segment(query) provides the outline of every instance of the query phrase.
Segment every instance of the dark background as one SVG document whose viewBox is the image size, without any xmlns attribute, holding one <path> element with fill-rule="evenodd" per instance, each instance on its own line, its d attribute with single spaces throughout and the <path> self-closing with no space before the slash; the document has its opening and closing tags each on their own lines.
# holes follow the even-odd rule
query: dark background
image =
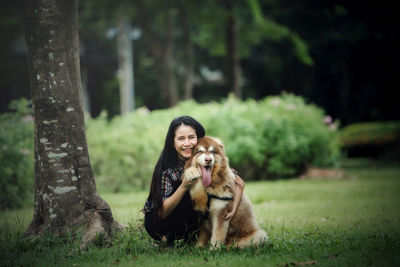
<svg viewBox="0 0 400 267">
<path fill-rule="evenodd" d="M 264 16 L 286 27 L 299 35 L 307 47 L 314 64 L 309 66 L 301 62 L 296 56 L 291 42 L 284 39 L 277 41 L 267 39 L 247 46 L 248 52 L 240 60 L 243 77 L 243 99 L 252 98 L 259 99 L 266 96 L 289 92 L 305 97 L 308 101 L 324 108 L 327 114 L 340 121 L 341 126 L 360 121 L 391 120 L 399 120 L 397 97 L 399 69 L 397 65 L 399 61 L 399 30 L 395 7 L 388 1 L 371 2 L 365 1 L 328 1 L 306 0 L 293 1 L 285 0 L 279 2 L 259 0 Z M 105 33 L 107 29 L 112 27 L 115 10 L 108 8 L 109 2 L 104 0 L 92 5 L 81 5 L 79 10 L 82 72 L 85 77 L 89 94 L 91 115 L 96 116 L 103 110 L 107 110 L 109 117 L 119 114 L 119 106 L 118 79 L 116 79 L 117 61 L 115 40 L 107 38 Z M 1 93 L 0 112 L 5 112 L 10 101 L 22 97 L 30 98 L 23 31 L 23 7 L 21 1 L 11 1 L 7 0 L 0 3 L 0 87 Z M 151 57 L 143 37 L 134 42 L 136 106 L 145 106 L 151 110 L 168 107 L 161 95 Z M 206 82 L 201 80 L 194 85 L 194 98 L 198 101 L 203 102 L 225 98 L 228 93 L 225 82 L 217 83 Z M 195 73 L 200 77 L 201 68 L 205 66 L 212 70 L 218 70 L 224 73 L 224 58 L 195 43 Z M 178 33 L 175 42 L 175 55 L 178 59 L 182 50 Z M 163 12 L 163 5 L 158 8 L 155 0 L 153 8 L 155 17 Z M 241 31 L 251 30 L 246 24 L 246 19 L 241 19 Z M 181 100 L 183 94 L 178 72 L 178 90 Z M 138 18 L 134 12 L 131 18 L 132 24 L 138 24 Z M 193 25 L 201 27 L 201 22 L 194 20 Z M 124 1 L 125 6 L 131 5 L 129 1 Z M 196 27 L 191 33 L 196 37 Z M 205 9 L 209 1 L 204 1 Z M 245 5 L 238 8 L 245 10 Z M 177 59 L 176 68 L 180 67 Z"/>
</svg>

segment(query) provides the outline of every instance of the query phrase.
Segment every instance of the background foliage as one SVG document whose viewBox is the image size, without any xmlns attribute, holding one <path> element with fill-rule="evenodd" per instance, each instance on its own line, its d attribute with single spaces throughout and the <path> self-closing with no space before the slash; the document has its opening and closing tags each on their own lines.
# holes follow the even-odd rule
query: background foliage
<svg viewBox="0 0 400 267">
<path fill-rule="evenodd" d="M 0 173 L 0 208 L 19 208 L 28 201 L 29 192 L 33 192 L 34 170 L 33 157 L 33 122 L 32 111 L 28 106 L 29 102 L 25 99 L 10 102 L 9 108 L 12 112 L 4 113 L 0 114 L 0 160 L 1 164 Z"/>
<path fill-rule="evenodd" d="M 169 124 L 172 119 L 183 114 L 191 115 L 201 122 L 206 129 L 207 135 L 219 137 L 225 144 L 231 166 L 239 171 L 241 176 L 247 181 L 297 176 L 309 165 L 336 167 L 344 151 L 351 157 L 360 149 L 371 151 L 371 147 L 377 148 L 371 152 L 392 159 L 399 159 L 399 122 L 352 124 L 338 131 L 338 124 L 320 108 L 311 104 L 307 104 L 303 98 L 289 94 L 264 98 L 259 101 L 251 100 L 241 101 L 234 97 L 230 97 L 224 101 L 201 104 L 194 101 L 186 101 L 173 108 L 151 111 L 141 108 L 125 116 L 117 116 L 110 120 L 105 111 L 97 118 L 86 118 L 86 131 L 91 161 L 98 187 L 100 191 L 127 192 L 148 187 L 153 169 L 161 151 Z M 18 208 L 32 200 L 34 174 L 33 169 L 33 119 L 29 101 L 22 99 L 11 103 L 9 107 L 12 112 L 0 114 L 0 159 L 2 163 L 0 170 L 1 208 Z M 360 153 L 365 155 L 365 150 Z"/>
<path fill-rule="evenodd" d="M 344 151 L 350 156 L 355 157 L 366 156 L 383 158 L 387 160 L 400 159 L 400 121 L 389 121 L 385 122 L 381 121 L 376 121 L 374 122 L 362 122 L 349 125 L 343 128 L 340 132 L 340 142 Z"/>
<path fill-rule="evenodd" d="M 295 176 L 301 173 L 308 165 L 329 166 L 335 165 L 340 155 L 337 131 L 333 124 L 327 125 L 324 121 L 324 112 L 319 108 L 313 105 L 306 104 L 302 98 L 288 94 L 280 96 L 269 97 L 259 101 L 250 100 L 242 101 L 232 97 L 221 103 L 199 104 L 193 101 L 183 102 L 171 109 L 149 112 L 144 108 L 123 117 L 118 116 L 108 122 L 105 114 L 97 118 L 89 120 L 87 124 L 87 137 L 92 166 L 95 172 L 97 183 L 103 187 L 116 191 L 126 190 L 133 186 L 139 186 L 143 187 L 149 185 L 153 169 L 161 151 L 169 124 L 172 119 L 183 114 L 190 115 L 197 119 L 205 127 L 207 135 L 218 137 L 224 142 L 231 166 L 239 171 L 240 175 L 247 180 L 256 180 Z"/>
<path fill-rule="evenodd" d="M 126 17 L 131 25 L 142 30 L 142 36 L 134 42 L 134 59 L 136 106 L 147 106 L 151 110 L 167 107 L 167 102 L 162 99 L 163 94 L 157 82 L 156 63 L 160 62 L 149 52 L 148 35 L 141 26 L 140 14 L 147 13 L 151 19 L 151 29 L 164 48 L 166 42 L 164 17 L 169 10 L 173 18 L 172 28 L 173 42 L 172 46 L 173 72 L 177 80 L 178 95 L 183 99 L 183 83 L 186 57 L 181 17 L 177 3 L 182 3 L 187 14 L 188 29 L 193 48 L 193 98 L 200 102 L 225 98 L 232 89 L 227 87 L 225 48 L 226 17 L 228 13 L 223 3 L 230 2 L 235 4 L 234 13 L 238 28 L 238 48 L 240 53 L 241 81 L 244 98 L 262 99 L 266 96 L 280 94 L 283 90 L 299 95 L 321 107 L 334 118 L 340 120 L 342 126 L 362 121 L 399 120 L 397 99 L 394 95 L 393 84 L 397 84 L 397 67 L 399 59 L 399 33 L 397 9 L 389 2 L 368 2 L 359 0 L 347 1 L 340 0 L 328 1 L 307 0 L 291 1 L 252 0 L 242 1 L 162 1 L 158 0 L 146 1 L 141 9 L 134 4 L 139 1 L 79 0 L 79 13 L 81 52 L 81 60 L 83 83 L 87 88 L 91 115 L 96 118 L 105 109 L 110 117 L 119 113 L 119 100 L 117 76 L 118 67 L 116 39 L 107 34 L 117 27 L 119 17 Z M 2 74 L 0 81 L 1 96 L 0 101 L 0 112 L 5 112 L 10 100 L 30 96 L 27 76 L 25 42 L 23 36 L 23 1 L 2 0 L 0 4 L 0 31 L 3 38 L 0 42 L 0 70 Z"/>
</svg>

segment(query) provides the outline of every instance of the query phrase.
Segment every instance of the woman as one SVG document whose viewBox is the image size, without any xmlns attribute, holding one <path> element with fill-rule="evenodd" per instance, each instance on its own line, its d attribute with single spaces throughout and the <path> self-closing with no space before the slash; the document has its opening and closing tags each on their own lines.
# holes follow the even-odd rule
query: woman
<svg viewBox="0 0 400 267">
<path fill-rule="evenodd" d="M 183 239 L 186 241 L 193 241 L 196 233 L 198 229 L 199 217 L 193 209 L 188 190 L 192 187 L 191 182 L 184 181 L 182 182 L 181 178 L 184 168 L 185 161 L 191 157 L 192 150 L 197 143 L 198 138 L 205 136 L 205 131 L 202 125 L 190 116 L 183 116 L 174 119 L 170 124 L 163 149 L 154 170 L 151 185 L 150 192 L 143 210 L 145 214 L 145 228 L 149 235 L 156 240 L 166 240 L 169 245 L 172 245 L 175 239 Z M 234 215 L 240 201 L 244 186 L 243 180 L 237 175 L 236 182 L 236 188 L 234 198 L 232 211 L 224 218 L 229 221 Z"/>
</svg>

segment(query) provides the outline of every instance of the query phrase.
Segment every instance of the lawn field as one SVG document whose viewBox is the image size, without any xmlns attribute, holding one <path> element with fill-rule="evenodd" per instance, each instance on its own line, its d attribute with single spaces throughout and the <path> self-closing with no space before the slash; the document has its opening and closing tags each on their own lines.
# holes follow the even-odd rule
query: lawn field
<svg viewBox="0 0 400 267">
<path fill-rule="evenodd" d="M 98 244 L 94 244 L 85 252 L 70 253 L 77 247 L 77 242 L 71 237 L 58 239 L 48 236 L 41 239 L 23 240 L 19 239 L 32 218 L 32 209 L 7 211 L 0 212 L 0 266 L 186 266 L 290 266 L 295 265 L 340 266 L 400 266 L 400 166 L 371 163 L 367 161 L 347 161 L 343 168 L 346 176 L 339 178 L 303 179 L 286 179 L 271 181 L 247 182 L 245 191 L 252 201 L 258 222 L 269 234 L 270 240 L 265 247 L 230 250 L 223 249 L 212 251 L 178 243 L 172 248 L 156 245 L 147 235 L 141 225 L 142 215 L 140 211 L 147 195 L 144 191 L 117 194 L 101 193 L 101 195 L 111 206 L 115 219 L 122 224 L 127 225 L 127 229 L 111 240 L 99 240 Z"/>
</svg>

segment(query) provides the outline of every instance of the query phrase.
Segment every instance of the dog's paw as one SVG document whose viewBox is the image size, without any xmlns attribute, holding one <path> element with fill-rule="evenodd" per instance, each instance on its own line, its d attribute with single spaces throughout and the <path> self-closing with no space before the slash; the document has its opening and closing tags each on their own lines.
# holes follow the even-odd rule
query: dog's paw
<svg viewBox="0 0 400 267">
<path fill-rule="evenodd" d="M 219 242 L 215 242 L 211 241 L 210 244 L 210 248 L 209 246 L 210 251 L 221 249 L 221 243 Z"/>
<path fill-rule="evenodd" d="M 187 169 L 184 172 L 184 179 L 186 179 L 188 181 L 192 181 L 200 177 L 201 175 L 200 171 L 195 167 L 191 167 Z"/>
<path fill-rule="evenodd" d="M 205 248 L 206 245 L 205 242 L 201 241 L 197 241 L 196 246 L 197 247 L 201 248 Z"/>
</svg>

